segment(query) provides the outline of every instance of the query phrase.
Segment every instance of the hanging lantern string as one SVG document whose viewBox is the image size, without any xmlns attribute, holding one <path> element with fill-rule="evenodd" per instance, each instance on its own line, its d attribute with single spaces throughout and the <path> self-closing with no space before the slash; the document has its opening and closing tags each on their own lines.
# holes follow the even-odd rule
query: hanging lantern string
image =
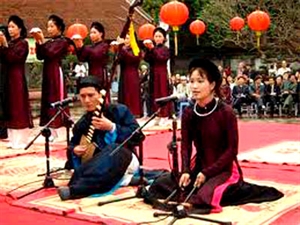
<svg viewBox="0 0 300 225">
<path fill-rule="evenodd" d="M 262 34 L 262 32 L 258 31 L 256 31 L 257 43 L 257 47 L 259 51 L 260 48 L 260 38 Z"/>
<path fill-rule="evenodd" d="M 174 33 L 174 37 L 175 51 L 175 55 L 178 55 L 178 43 L 177 32 L 179 31 L 179 27 L 177 26 L 173 26 L 172 28 Z"/>
<path fill-rule="evenodd" d="M 160 10 L 160 20 L 172 27 L 174 34 L 175 54 L 176 56 L 178 53 L 178 41 L 177 34 L 179 30 L 179 27 L 187 21 L 189 15 L 189 11 L 187 7 L 184 3 L 175 0 L 167 3 L 162 6 Z"/>
</svg>

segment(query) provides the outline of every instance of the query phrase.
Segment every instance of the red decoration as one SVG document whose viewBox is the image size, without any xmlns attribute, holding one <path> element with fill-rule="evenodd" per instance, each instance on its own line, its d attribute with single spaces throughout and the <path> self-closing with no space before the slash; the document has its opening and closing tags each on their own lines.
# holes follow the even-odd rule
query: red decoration
<svg viewBox="0 0 300 225">
<path fill-rule="evenodd" d="M 155 26 L 149 23 L 147 23 L 145 24 L 140 27 L 139 26 L 138 35 L 141 40 L 152 39 L 153 37 L 153 33 L 155 29 Z"/>
<path fill-rule="evenodd" d="M 237 17 L 232 18 L 229 23 L 230 25 L 231 30 L 235 31 L 239 31 L 244 27 L 245 23 L 244 19 L 240 17 L 236 16 Z"/>
<path fill-rule="evenodd" d="M 165 23 L 173 27 L 177 27 L 183 24 L 187 21 L 189 14 L 189 12 L 187 6 L 183 3 L 179 2 L 175 0 L 176 1 L 172 1 L 163 5 L 160 10 L 160 19 Z"/>
<path fill-rule="evenodd" d="M 196 35 L 197 39 L 197 45 L 199 45 L 199 36 L 203 34 L 205 32 L 206 28 L 206 26 L 204 22 L 198 19 L 194 21 L 190 24 L 189 28 L 191 32 L 192 33 Z"/>
<path fill-rule="evenodd" d="M 260 47 L 260 37 L 262 34 L 261 32 L 266 30 L 269 28 L 270 24 L 270 19 L 269 15 L 265 12 L 260 10 L 257 10 L 248 15 L 247 20 L 247 22 L 251 30 L 255 31 L 257 39 L 257 44 L 258 50 Z"/>
<path fill-rule="evenodd" d="M 69 27 L 68 28 L 66 34 L 67 37 L 72 38 L 72 36 L 76 35 L 80 35 L 82 38 L 83 39 L 87 37 L 88 33 L 88 29 L 84 24 L 76 23 L 74 24 Z"/>
<path fill-rule="evenodd" d="M 247 22 L 251 30 L 256 31 L 264 31 L 268 29 L 270 25 L 270 19 L 269 15 L 265 12 L 258 10 L 255 11 L 248 15 L 247 20 Z"/>
<path fill-rule="evenodd" d="M 185 23 L 187 20 L 189 16 L 189 11 L 187 7 L 184 3 L 179 2 L 176 0 L 174 0 L 163 5 L 160 10 L 160 19 L 165 23 L 172 27 L 172 28 L 175 33 L 174 37 L 175 45 L 175 54 L 176 56 L 178 52 L 177 37 L 177 31 L 179 30 L 179 26 Z"/>
</svg>

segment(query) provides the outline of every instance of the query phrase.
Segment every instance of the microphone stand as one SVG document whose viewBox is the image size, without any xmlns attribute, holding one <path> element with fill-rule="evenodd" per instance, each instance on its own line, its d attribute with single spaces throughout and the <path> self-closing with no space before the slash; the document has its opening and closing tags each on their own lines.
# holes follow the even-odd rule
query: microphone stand
<svg viewBox="0 0 300 225">
<path fill-rule="evenodd" d="M 178 204 L 173 211 L 174 212 L 154 212 L 153 216 L 155 217 L 164 216 L 171 216 L 175 217 L 168 223 L 168 225 L 172 225 L 179 219 L 189 218 L 199 220 L 206 221 L 211 223 L 215 223 L 223 225 L 232 225 L 232 223 L 231 222 L 227 222 L 211 219 L 194 215 L 192 215 L 189 213 L 187 211 L 184 206 L 184 203 L 188 203 L 187 202 L 195 191 L 197 190 L 197 187 L 194 187 L 191 191 L 186 198 L 183 203 Z"/>
<path fill-rule="evenodd" d="M 67 146 L 71 145 L 70 144 L 70 129 L 74 123 L 74 122 L 70 116 L 71 115 L 69 115 L 65 112 L 63 107 L 61 106 L 58 107 L 59 109 L 67 119 L 66 124 L 66 134 Z"/>
<path fill-rule="evenodd" d="M 101 202 L 98 203 L 98 206 L 102 206 L 108 204 L 116 202 L 118 202 L 135 198 L 138 198 L 143 197 L 146 191 L 144 186 L 145 186 L 144 176 L 143 165 L 143 154 L 142 141 L 139 146 L 139 160 L 140 164 L 139 175 L 139 185 L 135 195 L 118 199 L 105 201 Z M 144 127 L 158 115 L 160 111 L 162 106 L 159 106 L 158 110 L 154 113 L 151 116 L 143 125 L 138 128 L 126 139 L 111 152 L 110 155 L 112 156 L 117 152 L 126 144 L 137 134 L 139 134 Z"/>
<path fill-rule="evenodd" d="M 56 113 L 51 119 L 40 131 L 33 139 L 34 140 L 30 141 L 24 149 L 25 150 L 27 150 L 35 141 L 40 135 L 43 135 L 45 138 L 45 145 L 46 165 L 46 171 L 45 178 L 43 184 L 43 186 L 35 190 L 29 192 L 18 197 L 16 198 L 19 199 L 20 199 L 27 196 L 31 194 L 39 191 L 46 188 L 50 188 L 55 187 L 53 180 L 50 174 L 50 158 L 49 137 L 51 136 L 51 132 L 49 127 L 52 122 L 63 112 L 65 113 L 63 107 L 59 107 L 57 112 Z"/>
</svg>

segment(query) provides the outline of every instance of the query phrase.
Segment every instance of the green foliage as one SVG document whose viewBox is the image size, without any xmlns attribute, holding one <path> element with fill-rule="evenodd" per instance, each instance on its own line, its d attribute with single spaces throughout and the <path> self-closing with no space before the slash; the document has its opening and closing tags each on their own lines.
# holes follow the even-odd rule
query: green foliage
<svg viewBox="0 0 300 225">
<path fill-rule="evenodd" d="M 27 76 L 28 83 L 28 87 L 31 88 L 41 88 L 42 78 L 43 63 L 39 61 L 34 61 L 36 62 L 26 64 L 26 65 L 28 68 L 29 72 Z"/>
<path fill-rule="evenodd" d="M 237 35 L 236 33 L 231 31 L 228 24 L 230 19 L 237 15 L 246 19 L 247 15 L 259 8 L 264 11 L 268 12 L 271 18 L 271 25 L 268 31 L 264 32 L 262 38 L 262 53 L 271 56 L 277 55 L 279 53 L 285 55 L 295 56 L 300 53 L 299 49 L 295 48 L 295 46 L 299 46 L 300 30 L 299 24 L 300 20 L 298 14 L 300 10 L 300 4 L 293 0 L 267 0 L 263 1 L 251 0 L 215 0 L 203 7 L 202 17 L 205 22 L 221 29 L 208 29 L 207 34 L 211 40 L 212 47 L 222 47 L 228 45 L 228 43 L 232 43 L 236 46 L 249 50 L 255 48 L 256 40 L 252 31 L 247 26 L 241 31 L 241 35 Z"/>
<path fill-rule="evenodd" d="M 143 8 L 154 20 L 157 25 L 159 21 L 159 13 L 160 7 L 164 4 L 168 2 L 168 0 L 144 0 L 143 4 Z"/>
</svg>

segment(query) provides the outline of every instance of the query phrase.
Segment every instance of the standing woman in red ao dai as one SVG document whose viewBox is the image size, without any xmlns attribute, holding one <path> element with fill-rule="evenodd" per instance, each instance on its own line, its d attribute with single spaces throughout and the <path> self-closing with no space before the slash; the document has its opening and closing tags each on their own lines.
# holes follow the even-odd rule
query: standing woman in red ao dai
<svg viewBox="0 0 300 225">
<path fill-rule="evenodd" d="M 63 35 L 65 27 L 64 20 L 56 15 L 51 15 L 48 20 L 47 25 L 47 29 L 48 35 L 50 39 L 45 42 L 44 36 L 41 31 L 33 33 L 32 34 L 36 41 L 36 52 L 38 60 L 44 60 L 43 72 L 42 89 L 41 115 L 40 122 L 40 126 L 46 125 L 57 112 L 57 109 L 53 109 L 50 104 L 57 101 L 60 101 L 67 97 L 67 92 L 62 70 L 62 59 L 67 55 L 70 43 L 70 40 L 66 39 Z M 57 129 L 61 127 L 66 126 L 67 120 L 66 115 L 62 112 L 50 125 L 52 135 L 52 139 L 58 136 Z M 66 108 L 64 113 L 70 114 L 68 108 Z"/>
<path fill-rule="evenodd" d="M 158 109 L 158 105 L 154 103 L 156 98 L 164 97 L 169 95 L 169 83 L 168 78 L 167 63 L 170 57 L 170 53 L 168 48 L 163 44 L 165 43 L 167 34 L 165 30 L 159 27 L 154 30 L 153 34 L 154 44 L 149 40 L 143 41 L 147 49 L 145 55 L 145 59 L 150 65 L 150 81 L 149 83 L 151 107 L 152 114 Z M 160 124 L 164 124 L 168 116 L 168 107 L 164 106 L 161 110 L 158 116 L 162 118 Z"/>
<path fill-rule="evenodd" d="M 109 56 L 108 57 L 109 47 L 110 47 L 108 43 L 104 42 L 105 35 L 105 31 L 104 27 L 101 23 L 97 22 L 92 22 L 90 29 L 90 38 L 92 42 L 92 45 L 87 45 L 85 46 L 82 39 L 73 39 L 77 49 L 77 56 L 79 61 L 88 63 L 89 75 L 93 75 L 99 77 L 101 83 L 101 87 L 107 87 L 108 78 L 107 77 L 107 69 L 106 67 L 108 62 Z"/>
<path fill-rule="evenodd" d="M 29 52 L 28 43 L 25 39 L 27 35 L 27 32 L 22 19 L 14 14 L 8 21 L 8 30 L 11 41 L 7 41 L 4 34 L 0 31 L 0 56 L 6 66 L 8 90 L 7 101 L 8 102 L 7 111 L 8 116 L 7 121 L 9 143 L 7 147 L 16 148 L 25 148 L 29 134 L 29 128 L 32 128 L 33 126 L 29 101 L 29 97 L 27 84 L 25 74 L 25 64 L 28 53 Z"/>
<path fill-rule="evenodd" d="M 118 60 L 121 68 L 121 72 L 120 76 L 118 96 L 118 102 L 123 104 L 127 106 L 135 117 L 140 117 L 142 113 L 141 86 L 140 84 L 139 67 L 142 56 L 140 51 L 138 55 L 134 55 L 133 49 L 131 48 L 130 41 L 130 37 L 128 33 L 124 41 L 124 46 L 119 50 Z"/>
</svg>

